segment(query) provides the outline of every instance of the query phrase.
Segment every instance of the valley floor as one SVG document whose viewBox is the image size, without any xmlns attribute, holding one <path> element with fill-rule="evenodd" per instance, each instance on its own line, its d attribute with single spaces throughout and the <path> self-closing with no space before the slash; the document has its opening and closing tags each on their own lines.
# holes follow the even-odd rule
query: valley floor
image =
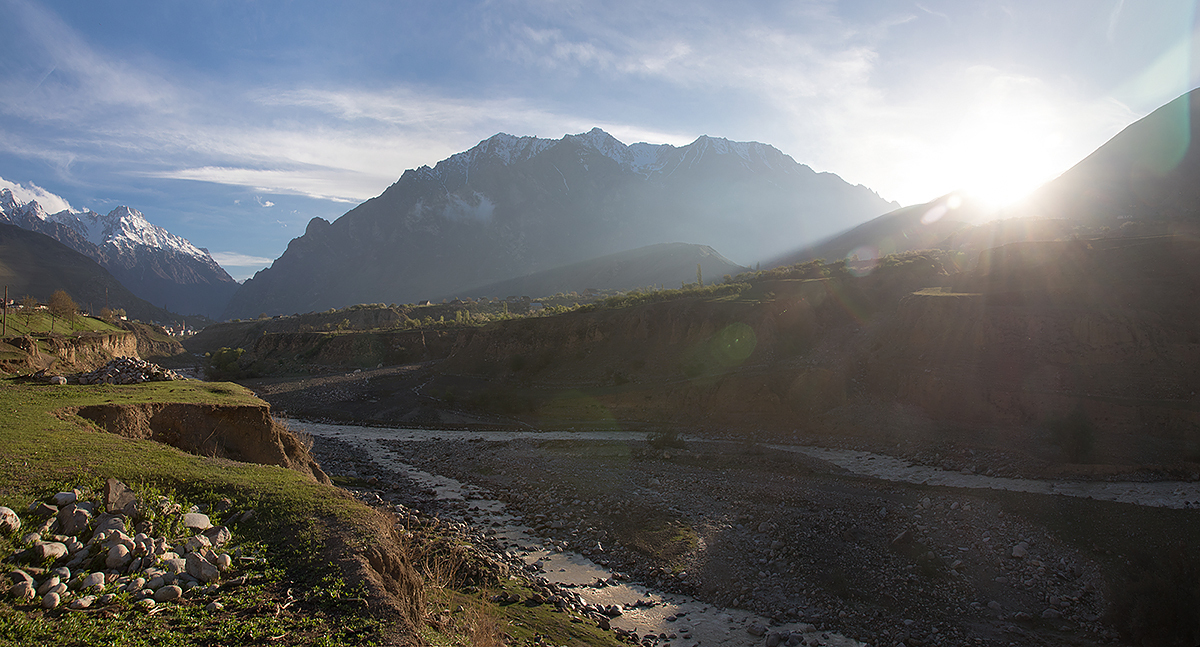
<svg viewBox="0 0 1200 647">
<path fill-rule="evenodd" d="M 652 447 L 645 432 L 617 432 L 582 441 L 522 433 L 507 439 L 449 429 L 522 429 L 518 420 L 476 418 L 449 410 L 421 391 L 427 369 L 416 365 L 318 377 L 260 380 L 247 384 L 279 411 L 295 417 L 380 427 L 441 428 L 448 431 L 391 432 L 383 428 L 369 430 L 398 461 L 479 487 L 536 525 L 538 534 L 661 590 L 688 594 L 716 606 L 749 610 L 780 623 L 804 622 L 876 645 L 1033 644 L 1093 645 L 1124 641 L 1132 630 L 1167 644 L 1187 631 L 1188 619 L 1171 617 L 1173 600 L 1185 593 L 1170 572 L 1196 568 L 1180 551 L 1200 544 L 1200 519 L 1193 510 L 1157 508 L 1052 494 L 895 482 L 853 473 L 831 462 L 773 444 L 709 436 L 659 437 Z M 408 487 L 402 476 L 360 457 L 351 469 L 361 478 L 377 476 L 383 490 Z M 427 492 L 421 506 L 476 523 L 483 521 Z M 941 457 L 921 447 L 904 449 L 933 462 Z M 321 462 L 345 460 L 335 447 Z"/>
</svg>

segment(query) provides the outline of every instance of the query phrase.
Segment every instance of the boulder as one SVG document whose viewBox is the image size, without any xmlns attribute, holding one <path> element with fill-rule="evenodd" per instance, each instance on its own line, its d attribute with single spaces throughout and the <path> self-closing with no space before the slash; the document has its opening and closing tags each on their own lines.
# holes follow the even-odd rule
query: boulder
<svg viewBox="0 0 1200 647">
<path fill-rule="evenodd" d="M 183 593 L 182 588 L 176 585 L 167 585 L 157 590 L 152 598 L 156 602 L 165 602 L 177 599 L 181 597 Z"/>
<path fill-rule="evenodd" d="M 106 480 L 104 496 L 105 510 L 110 514 L 119 514 L 131 517 L 136 514 L 138 506 L 137 500 L 133 493 L 121 482 L 113 477 Z"/>
<path fill-rule="evenodd" d="M 183 525 L 189 529 L 202 531 L 211 528 L 212 524 L 208 516 L 204 514 L 196 512 L 192 512 L 184 515 L 183 521 Z"/>
<path fill-rule="evenodd" d="M 20 518 L 14 511 L 7 507 L 0 506 L 0 533 L 7 535 L 12 535 L 19 531 L 21 524 Z"/>
</svg>

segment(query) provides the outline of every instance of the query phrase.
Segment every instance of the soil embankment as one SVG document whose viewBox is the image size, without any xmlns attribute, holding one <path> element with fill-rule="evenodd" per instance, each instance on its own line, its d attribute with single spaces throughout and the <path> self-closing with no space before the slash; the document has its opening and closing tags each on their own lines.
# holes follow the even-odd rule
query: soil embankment
<svg viewBox="0 0 1200 647">
<path fill-rule="evenodd" d="M 171 403 L 93 405 L 73 409 L 68 412 L 90 421 L 107 432 L 131 438 L 154 440 L 194 454 L 283 467 L 298 471 L 323 483 L 329 483 L 328 478 L 312 459 L 306 446 L 293 432 L 271 418 L 269 407 L 261 406 Z"/>
<path fill-rule="evenodd" d="M 0 371 L 9 373 L 30 372 L 45 369 L 59 373 L 89 371 L 101 366 L 116 357 L 138 357 L 138 343 L 134 333 L 115 331 L 111 332 L 80 332 L 70 336 L 42 334 L 9 338 L 0 343 Z"/>
<path fill-rule="evenodd" d="M 880 267 L 867 277 L 762 280 L 735 298 L 690 298 L 619 308 L 601 308 L 462 329 L 419 358 L 437 360 L 428 369 L 367 371 L 344 380 L 330 375 L 330 393 L 271 383 L 262 396 L 308 393 L 282 407 L 294 416 L 388 424 L 451 425 L 475 421 L 542 428 L 678 428 L 765 438 L 799 438 L 884 453 L 925 454 L 935 464 L 972 462 L 966 451 L 1003 456 L 995 467 L 1030 475 L 1162 471 L 1176 476 L 1200 470 L 1200 335 L 1200 244 L 1176 237 L 1012 244 L 984 254 L 977 270 L 952 274 L 923 256 L 898 268 Z M 305 341 L 292 338 L 299 346 L 282 345 L 276 355 L 301 354 Z"/>
</svg>

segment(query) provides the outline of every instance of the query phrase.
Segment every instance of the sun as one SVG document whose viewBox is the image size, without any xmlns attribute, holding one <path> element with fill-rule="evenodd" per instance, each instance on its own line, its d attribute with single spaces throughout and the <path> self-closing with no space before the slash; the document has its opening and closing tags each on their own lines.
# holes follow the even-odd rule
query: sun
<svg viewBox="0 0 1200 647">
<path fill-rule="evenodd" d="M 964 128 L 958 145 L 961 164 L 956 173 L 960 189 L 972 197 L 996 208 L 1007 206 L 1027 196 L 1037 188 L 1066 169 L 1053 152 L 1059 147 L 1062 138 L 1036 109 L 1014 110 L 1012 105 L 1002 110 L 983 110 Z"/>
<path fill-rule="evenodd" d="M 918 161 L 921 172 L 938 190 L 932 195 L 942 195 L 955 191 L 970 197 L 975 203 L 998 209 L 1017 202 L 1063 172 L 1079 159 L 1071 155 L 1068 133 L 1078 129 L 1077 115 L 1072 115 L 1067 103 L 1017 84 L 995 84 L 981 92 L 965 92 L 959 105 L 946 104 L 945 111 L 938 114 L 942 122 L 934 137 L 930 138 Z"/>
</svg>

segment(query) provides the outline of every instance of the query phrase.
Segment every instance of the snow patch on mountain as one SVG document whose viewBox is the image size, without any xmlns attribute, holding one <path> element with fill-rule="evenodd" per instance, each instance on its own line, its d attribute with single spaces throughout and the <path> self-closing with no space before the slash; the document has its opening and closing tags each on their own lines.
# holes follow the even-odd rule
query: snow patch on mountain
<svg viewBox="0 0 1200 647">
<path fill-rule="evenodd" d="M 469 185 L 471 170 L 483 164 L 497 162 L 508 165 L 524 162 L 563 142 L 573 143 L 613 160 L 626 170 L 646 178 L 660 172 L 670 173 L 683 164 L 690 166 L 711 155 L 736 157 L 743 168 L 750 170 L 760 167 L 773 171 L 786 172 L 807 168 L 772 146 L 756 142 L 735 142 L 727 139 L 701 136 L 691 144 L 678 148 L 669 144 L 651 144 L 642 142 L 626 145 L 600 128 L 594 128 L 588 132 L 565 136 L 560 140 L 543 139 L 532 136 L 517 137 L 506 133 L 498 133 L 464 152 L 456 154 L 440 162 L 432 169 L 426 166 L 416 170 L 423 177 L 444 183 L 453 174 L 461 174 Z"/>
<path fill-rule="evenodd" d="M 43 221 L 59 223 L 77 232 L 89 242 L 99 247 L 108 245 L 122 251 L 131 251 L 139 247 L 146 247 L 167 250 L 194 257 L 206 262 L 213 262 L 208 254 L 185 239 L 149 222 L 139 210 L 123 206 L 118 207 L 104 216 L 90 210 L 74 210 L 65 200 L 31 184 L 37 191 L 32 191 L 27 188 L 19 192 L 11 188 L 11 183 L 6 182 L 0 192 L 0 211 L 6 219 L 17 223 L 22 218 L 35 218 Z M 42 198 L 49 204 L 66 205 L 69 207 L 50 214 L 43 206 Z M 36 194 L 39 198 L 30 197 Z"/>
</svg>

